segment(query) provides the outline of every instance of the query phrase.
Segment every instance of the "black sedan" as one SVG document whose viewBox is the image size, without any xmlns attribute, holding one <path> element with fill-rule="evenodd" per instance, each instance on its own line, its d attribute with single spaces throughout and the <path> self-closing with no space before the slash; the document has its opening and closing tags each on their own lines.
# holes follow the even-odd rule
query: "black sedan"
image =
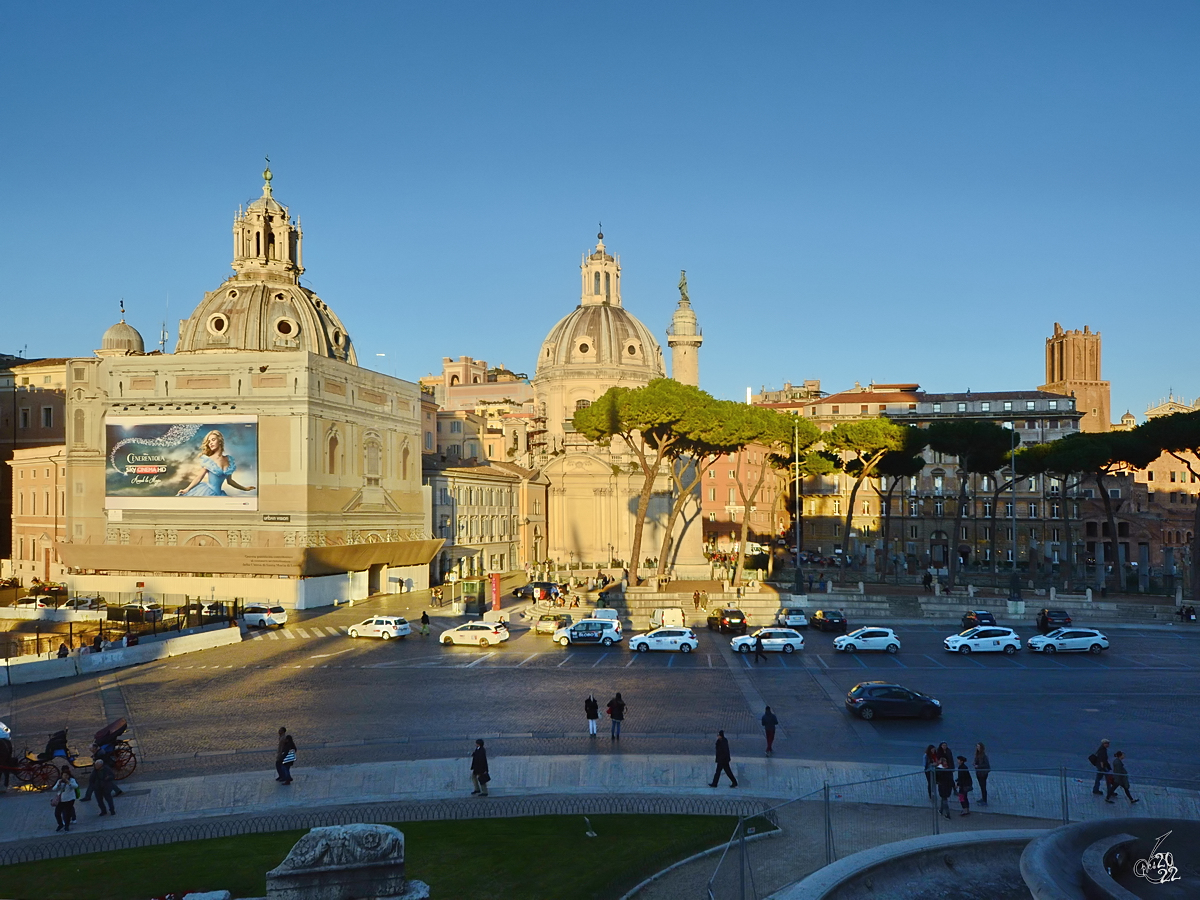
<svg viewBox="0 0 1200 900">
<path fill-rule="evenodd" d="M 707 615 L 707 626 L 709 630 L 714 630 L 724 633 L 730 633 L 745 634 L 748 626 L 747 618 L 741 610 L 734 608 L 724 608 L 709 611 Z"/>
<path fill-rule="evenodd" d="M 847 694 L 845 702 L 847 708 L 865 720 L 881 717 L 917 717 L 931 720 L 941 715 L 942 707 L 939 701 L 922 693 L 897 684 L 879 681 L 858 683 Z"/>
<path fill-rule="evenodd" d="M 967 629 L 983 625 L 993 626 L 997 625 L 995 617 L 990 611 L 984 610 L 971 610 L 962 615 L 962 629 Z"/>
<path fill-rule="evenodd" d="M 848 622 L 844 613 L 839 610 L 817 610 L 809 621 L 810 626 L 824 632 L 830 630 L 846 632 L 848 628 Z"/>
<path fill-rule="evenodd" d="M 550 599 L 558 596 L 561 592 L 560 586 L 556 583 L 535 581 L 513 589 L 512 596 L 527 599 Z"/>
<path fill-rule="evenodd" d="M 1037 616 L 1037 628 L 1039 633 L 1046 634 L 1058 628 L 1070 626 L 1073 620 L 1067 611 L 1061 610 L 1042 609 Z"/>
</svg>

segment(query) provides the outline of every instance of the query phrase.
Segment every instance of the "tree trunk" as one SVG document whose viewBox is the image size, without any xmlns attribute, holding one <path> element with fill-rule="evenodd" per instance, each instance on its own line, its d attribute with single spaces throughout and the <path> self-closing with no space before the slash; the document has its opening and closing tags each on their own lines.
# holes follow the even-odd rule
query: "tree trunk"
<svg viewBox="0 0 1200 900">
<path fill-rule="evenodd" d="M 1109 559 L 1105 562 L 1113 565 L 1114 585 L 1119 591 L 1121 587 L 1121 569 L 1118 548 L 1117 530 L 1110 497 L 1103 481 L 1104 472 L 1095 472 L 1094 479 L 1103 501 L 1109 530 Z M 1107 573 L 1105 573 L 1105 584 L 1109 581 Z"/>
<path fill-rule="evenodd" d="M 1011 481 L 1001 486 L 997 478 L 998 486 L 992 495 L 991 514 L 991 532 L 989 552 L 991 559 L 995 586 L 998 582 L 997 525 L 997 517 L 999 505 L 999 498 L 1002 492 L 1011 487 L 1014 482 Z"/>
<path fill-rule="evenodd" d="M 869 477 L 872 470 L 887 451 L 882 450 L 877 452 L 865 463 L 852 488 L 849 504 L 845 519 L 845 529 L 842 539 L 842 550 L 839 571 L 839 583 L 844 583 L 848 559 L 848 546 L 854 513 L 854 506 L 859 489 L 864 481 Z"/>
<path fill-rule="evenodd" d="M 659 556 L 659 562 L 656 575 L 661 578 L 665 573 L 672 542 L 673 529 L 689 497 L 701 480 L 704 468 L 708 465 L 704 457 L 694 459 L 687 458 L 672 461 L 671 478 L 678 492 L 667 521 Z M 695 474 L 691 481 L 685 486 L 683 481 L 689 459 Z M 675 468 L 681 466 L 680 470 Z"/>
<path fill-rule="evenodd" d="M 632 440 L 622 435 L 629 447 L 634 451 L 644 476 L 644 482 L 639 498 L 631 554 L 630 580 L 635 586 L 639 581 L 638 572 L 642 562 L 640 557 L 644 526 L 657 475 L 661 470 L 662 461 L 669 446 L 667 443 L 661 444 L 657 449 L 653 466 L 649 463 L 643 451 L 636 447 Z"/>
<path fill-rule="evenodd" d="M 949 572 L 949 588 L 953 589 L 956 585 L 961 559 L 959 552 L 959 544 L 961 528 L 961 524 L 968 499 L 968 484 L 969 474 L 964 470 L 960 470 L 959 478 L 960 482 L 955 520 L 951 537 L 951 553 Z"/>
<path fill-rule="evenodd" d="M 888 565 L 890 560 L 889 554 L 891 513 L 894 490 L 901 479 L 895 476 L 886 493 L 882 496 L 883 510 L 883 537 L 882 542 L 883 546 L 884 564 L 883 574 L 886 579 Z"/>
<path fill-rule="evenodd" d="M 764 460 L 759 469 L 759 476 L 752 492 L 747 497 L 741 482 L 741 478 L 737 479 L 738 490 L 744 504 L 743 519 L 741 524 L 738 557 L 733 580 L 733 585 L 740 585 L 744 568 L 744 564 L 749 531 L 749 519 L 752 505 L 765 479 L 767 466 Z M 742 457 L 739 453 L 739 475 L 742 465 Z"/>
</svg>

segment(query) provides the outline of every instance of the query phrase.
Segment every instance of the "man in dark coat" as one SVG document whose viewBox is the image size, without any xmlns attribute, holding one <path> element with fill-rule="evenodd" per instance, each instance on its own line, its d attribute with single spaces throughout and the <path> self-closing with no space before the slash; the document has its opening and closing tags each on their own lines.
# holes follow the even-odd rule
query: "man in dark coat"
<svg viewBox="0 0 1200 900">
<path fill-rule="evenodd" d="M 950 818 L 948 801 L 955 789 L 954 772 L 947 761 L 939 758 L 935 775 L 936 783 L 940 800 L 939 805 L 939 813 L 948 819 Z"/>
<path fill-rule="evenodd" d="M 115 778 L 112 770 L 103 760 L 99 759 L 94 762 L 85 794 L 82 799 L 86 802 L 94 793 L 102 817 L 107 814 L 116 815 L 113 803 L 113 789 L 115 785 Z M 107 813 L 105 809 L 107 804 Z"/>
<path fill-rule="evenodd" d="M 471 794 L 487 798 L 488 794 L 487 784 L 490 780 L 487 758 L 483 740 L 478 738 L 471 759 L 471 776 L 474 789 Z"/>
<path fill-rule="evenodd" d="M 1108 756 L 1108 749 L 1110 742 L 1107 738 L 1100 742 L 1098 749 L 1089 757 L 1089 761 L 1096 769 L 1097 774 L 1095 778 L 1092 792 L 1095 794 L 1101 794 L 1100 786 L 1101 782 L 1111 769 Z"/>
<path fill-rule="evenodd" d="M 611 729 L 610 736 L 612 740 L 619 740 L 626 706 L 621 693 L 617 692 L 607 705 L 607 711 L 611 720 Z"/>
<path fill-rule="evenodd" d="M 761 632 L 755 636 L 754 643 L 754 657 L 756 664 L 760 658 L 766 660 Z"/>
<path fill-rule="evenodd" d="M 769 756 L 773 751 L 772 747 L 778 723 L 778 719 L 772 711 L 771 707 L 767 706 L 761 719 L 761 723 L 764 729 L 766 738 L 766 752 Z"/>
<path fill-rule="evenodd" d="M 292 784 L 291 768 L 295 760 L 296 745 L 292 737 L 285 727 L 279 727 L 276 758 L 277 780 L 284 785 Z"/>
<path fill-rule="evenodd" d="M 965 756 L 957 756 L 958 765 L 956 785 L 961 809 L 960 816 L 966 816 L 970 814 L 969 795 L 974 786 Z"/>
<path fill-rule="evenodd" d="M 730 767 L 731 757 L 728 741 L 724 734 L 723 730 L 719 730 L 715 746 L 716 770 L 710 786 L 714 788 L 718 786 L 720 776 L 723 771 L 729 777 L 732 787 L 737 787 L 737 781 Z"/>
</svg>

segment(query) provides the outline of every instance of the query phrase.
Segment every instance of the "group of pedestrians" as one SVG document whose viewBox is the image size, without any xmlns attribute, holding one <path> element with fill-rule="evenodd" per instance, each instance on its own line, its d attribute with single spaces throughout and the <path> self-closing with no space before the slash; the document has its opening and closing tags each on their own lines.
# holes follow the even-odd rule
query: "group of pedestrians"
<svg viewBox="0 0 1200 900">
<path fill-rule="evenodd" d="M 1122 790 L 1131 804 L 1138 803 L 1141 799 L 1131 796 L 1128 773 L 1125 764 L 1125 754 L 1119 750 L 1114 752 L 1112 760 L 1109 759 L 1109 749 L 1111 742 L 1104 738 L 1095 752 L 1088 757 L 1088 761 L 1097 770 L 1092 792 L 1097 795 L 1104 794 L 1105 802 L 1112 804 L 1118 790 Z M 1101 792 L 1100 787 L 1102 780 L 1106 785 L 1106 792 Z"/>
<path fill-rule="evenodd" d="M 78 817 L 75 807 L 76 800 L 80 799 L 85 803 L 95 796 L 99 809 L 99 816 L 115 816 L 114 795 L 117 791 L 115 775 L 111 767 L 105 759 L 97 758 L 89 774 L 86 791 L 81 799 L 79 785 L 73 776 L 69 765 L 62 766 L 58 778 L 49 792 L 58 832 L 69 832 L 72 824 Z"/>
<path fill-rule="evenodd" d="M 970 795 L 973 791 L 977 779 L 981 796 L 978 804 L 986 806 L 988 801 L 987 784 L 990 773 L 990 763 L 984 743 L 980 742 L 975 745 L 974 762 L 975 776 L 973 780 L 967 757 L 960 755 L 955 757 L 945 741 L 936 746 L 929 744 L 924 753 L 923 765 L 926 776 L 928 796 L 932 799 L 936 790 L 939 800 L 939 813 L 947 819 L 951 818 L 949 804 L 950 797 L 956 794 L 960 805 L 960 816 L 970 815 Z"/>
<path fill-rule="evenodd" d="M 627 706 L 620 692 L 616 692 L 614 696 L 608 703 L 606 707 L 606 713 L 610 719 L 610 736 L 612 740 L 619 740 L 624 717 Z M 584 702 L 585 717 L 588 725 L 589 736 L 593 738 L 597 736 L 597 728 L 599 716 L 599 704 L 593 693 L 589 695 Z"/>
</svg>

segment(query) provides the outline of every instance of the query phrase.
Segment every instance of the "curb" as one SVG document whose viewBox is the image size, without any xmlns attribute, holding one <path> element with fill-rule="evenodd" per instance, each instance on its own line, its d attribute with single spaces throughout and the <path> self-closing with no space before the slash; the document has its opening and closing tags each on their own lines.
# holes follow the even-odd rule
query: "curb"
<svg viewBox="0 0 1200 900">
<path fill-rule="evenodd" d="M 715 855 L 729 847 L 729 841 L 695 854 L 676 862 L 645 879 L 619 898 L 617 900 L 629 900 L 651 884 L 675 870 L 685 865 L 698 860 Z M 750 835 L 745 839 L 747 843 L 754 842 L 777 837 L 783 835 L 783 829 L 777 825 L 774 830 Z"/>
</svg>

